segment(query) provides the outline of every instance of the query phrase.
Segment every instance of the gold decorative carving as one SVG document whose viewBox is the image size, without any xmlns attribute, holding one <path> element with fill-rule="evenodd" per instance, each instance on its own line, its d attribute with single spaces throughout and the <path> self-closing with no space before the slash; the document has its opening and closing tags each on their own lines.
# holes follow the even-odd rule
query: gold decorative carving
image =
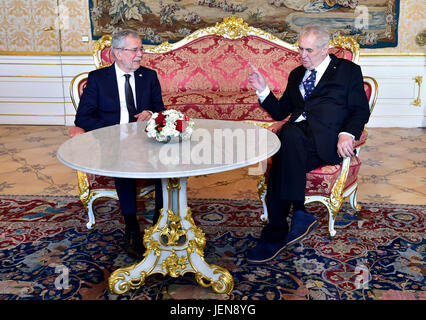
<svg viewBox="0 0 426 320">
<path fill-rule="evenodd" d="M 180 179 L 178 178 L 169 178 L 168 181 L 168 190 L 177 189 L 181 190 L 180 189 Z"/>
<path fill-rule="evenodd" d="M 266 186 L 267 186 L 265 181 L 265 176 L 263 174 L 259 176 L 258 185 L 257 183 L 258 193 L 259 198 L 262 198 L 263 196 L 266 192 Z"/>
<path fill-rule="evenodd" d="M 145 235 L 144 238 L 144 244 L 147 250 L 145 251 L 144 256 L 146 256 L 152 251 L 154 251 L 154 253 L 158 258 L 161 254 L 161 250 L 159 242 L 157 241 L 152 240 L 148 242 L 149 241 L 145 241 Z"/>
<path fill-rule="evenodd" d="M 241 122 L 243 122 L 249 124 L 253 124 L 260 127 L 267 129 L 268 129 L 268 127 L 277 122 L 275 121 L 267 122 L 259 121 L 245 120 Z"/>
<path fill-rule="evenodd" d="M 234 282 L 232 277 L 229 272 L 225 269 L 218 266 L 214 266 L 216 267 L 212 274 L 222 273 L 218 280 L 214 281 L 210 278 L 207 277 L 198 271 L 195 275 L 195 278 L 198 283 L 205 288 L 210 287 L 217 293 L 222 294 L 230 294 L 234 286 Z"/>
<path fill-rule="evenodd" d="M 349 172 L 350 164 L 350 159 L 346 158 L 342 163 L 342 169 L 339 177 L 335 183 L 332 189 L 330 196 L 330 198 L 328 199 L 332 213 L 333 217 L 333 220 L 335 220 L 338 212 L 341 206 L 343 199 L 343 189 L 346 182 L 347 176 Z"/>
<path fill-rule="evenodd" d="M 297 50 L 297 47 L 280 39 L 268 32 L 264 31 L 261 29 L 249 26 L 242 18 L 234 15 L 224 17 L 222 22 L 218 23 L 214 26 L 200 29 L 187 36 L 183 39 L 175 43 L 164 42 L 156 47 L 146 49 L 146 52 L 151 53 L 164 53 L 178 48 L 202 36 L 211 35 L 219 35 L 227 38 L 234 39 L 250 35 L 255 35 L 269 40 L 292 50 Z"/>
<path fill-rule="evenodd" d="M 215 34 L 224 36 L 225 35 L 232 39 L 233 39 L 248 35 L 250 32 L 250 28 L 247 23 L 245 23 L 243 19 L 234 15 L 228 17 L 224 17 L 222 22 L 215 25 L 216 30 Z"/>
<path fill-rule="evenodd" d="M 421 98 L 420 100 L 421 92 L 421 85 L 423 78 L 422 76 L 416 76 L 414 79 L 418 86 L 418 95 L 416 99 L 412 102 L 412 105 L 417 106 L 421 106 Z"/>
<path fill-rule="evenodd" d="M 171 254 L 163 261 L 162 266 L 163 269 L 166 269 L 167 273 L 172 277 L 178 277 L 182 273 L 178 270 L 184 270 L 186 267 L 187 261 L 187 257 L 185 256 L 178 257 L 174 252 Z"/>
<path fill-rule="evenodd" d="M 424 31 L 418 33 L 416 36 L 415 41 L 417 45 L 421 47 L 425 46 L 426 42 L 426 30 L 422 30 Z"/>
<path fill-rule="evenodd" d="M 167 210 L 168 216 L 168 226 L 164 227 L 160 232 L 160 240 L 163 245 L 168 246 L 181 246 L 185 245 L 187 237 L 187 232 L 183 229 L 180 216 L 175 214 L 171 209 Z M 165 238 L 167 241 L 162 240 Z M 184 237 L 184 241 L 182 237 Z"/>
<path fill-rule="evenodd" d="M 199 256 L 203 257 L 204 255 L 204 251 L 203 251 L 206 244 L 206 241 L 205 234 L 202 230 L 202 229 L 196 226 L 194 221 L 192 217 L 192 213 L 189 207 L 188 206 L 187 213 L 185 219 L 189 222 L 191 226 L 189 230 L 191 230 L 192 231 L 194 235 L 194 239 L 189 241 L 187 250 L 189 255 L 190 254 L 195 251 L 196 251 Z"/>
<path fill-rule="evenodd" d="M 88 211 L 88 205 L 90 201 L 91 197 L 90 186 L 88 178 L 86 173 L 79 171 L 77 171 L 78 186 L 80 199 L 84 206 L 86 211 Z"/>
<path fill-rule="evenodd" d="M 110 291 L 116 294 L 122 294 L 132 289 L 136 289 L 140 287 L 140 286 L 144 284 L 147 273 L 143 271 L 139 278 L 133 278 L 128 281 L 123 281 L 126 279 L 125 276 L 129 276 L 131 270 L 133 270 L 136 265 L 135 264 L 128 267 L 124 267 L 117 270 L 112 273 L 109 279 L 109 287 Z M 118 286 L 116 290 L 116 283 L 121 282 Z"/>
<path fill-rule="evenodd" d="M 111 47 L 111 43 L 112 37 L 111 35 L 104 35 L 98 40 L 94 43 L 92 54 L 97 69 L 109 66 L 112 64 L 103 65 L 102 63 L 102 59 L 101 54 L 103 49 L 107 47 Z"/>
<path fill-rule="evenodd" d="M 352 60 L 353 62 L 357 63 L 359 59 L 360 52 L 360 48 L 359 44 L 353 37 L 349 36 L 337 36 L 330 41 L 330 46 L 335 47 L 339 47 L 345 49 L 350 50 L 354 56 Z"/>
</svg>

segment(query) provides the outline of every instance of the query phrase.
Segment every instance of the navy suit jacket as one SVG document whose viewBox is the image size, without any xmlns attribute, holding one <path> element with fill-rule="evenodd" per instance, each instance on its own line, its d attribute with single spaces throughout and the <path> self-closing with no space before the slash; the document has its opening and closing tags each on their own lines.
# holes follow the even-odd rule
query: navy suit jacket
<svg viewBox="0 0 426 320">
<path fill-rule="evenodd" d="M 355 139 L 359 139 L 366 123 L 367 123 L 370 115 L 368 102 L 364 88 L 361 70 L 359 66 L 348 60 L 338 58 L 331 54 L 331 62 L 310 96 L 305 101 L 300 92 L 299 87 L 306 70 L 303 66 L 299 66 L 290 73 L 286 89 L 282 97 L 278 100 L 271 92 L 261 105 L 276 120 L 283 120 L 291 113 L 288 123 L 292 123 L 305 111 L 307 120 L 315 140 L 317 153 L 321 159 L 328 163 L 338 163 L 342 160 L 337 153 L 338 133 L 347 132 L 355 136 Z"/>
<path fill-rule="evenodd" d="M 111 66 L 95 70 L 89 73 L 87 84 L 81 96 L 75 120 L 75 125 L 88 131 L 120 123 L 120 105 L 118 88 L 114 63 Z M 134 72 L 135 80 L 135 88 L 137 113 L 147 110 L 154 112 L 158 112 L 165 110 L 161 93 L 161 87 L 157 75 L 155 71 L 144 67 L 141 67 Z"/>
</svg>

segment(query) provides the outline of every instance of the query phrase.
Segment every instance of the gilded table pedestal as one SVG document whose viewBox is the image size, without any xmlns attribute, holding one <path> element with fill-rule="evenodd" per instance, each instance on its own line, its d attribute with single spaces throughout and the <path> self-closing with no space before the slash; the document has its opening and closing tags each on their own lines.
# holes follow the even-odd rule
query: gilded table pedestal
<svg viewBox="0 0 426 320">
<path fill-rule="evenodd" d="M 225 269 L 215 265 L 209 265 L 204 259 L 204 247 L 206 243 L 204 232 L 196 226 L 192 217 L 191 210 L 187 205 L 186 196 L 186 186 L 187 178 L 170 178 L 162 180 L 163 187 L 164 207 L 157 224 L 145 230 L 144 243 L 147 250 L 142 261 L 134 265 L 116 270 L 109 279 L 110 290 L 116 294 L 120 294 L 132 289 L 138 288 L 143 285 L 147 276 L 156 273 L 177 277 L 189 272 L 194 273 L 198 283 L 204 287 L 212 287 L 215 292 L 228 294 L 232 291 L 234 284 L 231 274 Z"/>
</svg>

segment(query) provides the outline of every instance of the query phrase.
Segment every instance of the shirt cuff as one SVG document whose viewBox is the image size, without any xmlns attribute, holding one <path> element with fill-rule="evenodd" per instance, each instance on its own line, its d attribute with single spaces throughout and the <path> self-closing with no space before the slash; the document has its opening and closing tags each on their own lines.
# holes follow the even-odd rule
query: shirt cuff
<svg viewBox="0 0 426 320">
<path fill-rule="evenodd" d="M 268 86 L 261 92 L 260 93 L 257 89 L 256 91 L 256 95 L 257 93 L 258 98 L 260 101 L 260 103 L 264 103 L 263 102 L 269 94 L 270 92 L 270 90 Z"/>
<path fill-rule="evenodd" d="M 354 140 L 355 140 L 355 136 L 347 132 L 341 132 L 340 131 L 339 136 L 342 134 L 348 135 Z"/>
</svg>

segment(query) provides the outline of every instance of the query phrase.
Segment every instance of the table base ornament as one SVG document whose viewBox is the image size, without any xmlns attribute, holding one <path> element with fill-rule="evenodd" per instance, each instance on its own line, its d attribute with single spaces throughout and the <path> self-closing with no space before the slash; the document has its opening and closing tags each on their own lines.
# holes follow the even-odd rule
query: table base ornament
<svg viewBox="0 0 426 320">
<path fill-rule="evenodd" d="M 110 291 L 116 294 L 122 294 L 132 289 L 136 289 L 144 285 L 147 276 L 157 273 L 174 277 L 182 276 L 187 273 L 195 273 L 195 279 L 202 287 L 211 287 L 216 293 L 230 294 L 234 286 L 234 281 L 229 271 L 216 265 L 210 265 L 204 259 L 204 248 L 206 244 L 205 234 L 200 228 L 196 226 L 192 217 L 191 209 L 187 206 L 186 189 L 187 178 L 162 178 L 163 192 L 163 207 L 158 222 L 153 226 L 146 229 L 143 240 L 146 250 L 143 261 L 127 267 L 120 268 L 112 273 L 109 279 L 109 285 Z"/>
</svg>

